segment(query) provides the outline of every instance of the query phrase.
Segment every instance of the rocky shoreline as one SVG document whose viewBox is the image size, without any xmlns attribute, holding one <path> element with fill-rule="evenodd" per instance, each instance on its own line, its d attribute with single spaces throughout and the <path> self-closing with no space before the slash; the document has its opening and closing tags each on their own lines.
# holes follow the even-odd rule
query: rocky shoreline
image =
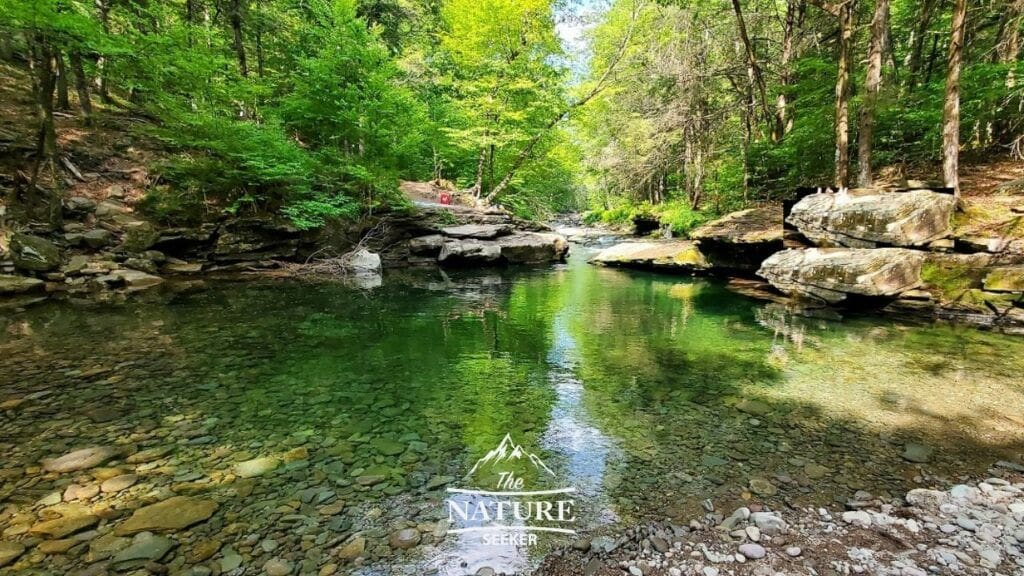
<svg viewBox="0 0 1024 576">
<path fill-rule="evenodd" d="M 979 482 L 958 484 L 943 490 L 917 488 L 898 499 L 886 499 L 860 491 L 839 511 L 817 508 L 771 510 L 756 503 L 729 511 L 718 511 L 710 500 L 704 503 L 706 514 L 687 523 L 653 522 L 610 535 L 606 534 L 580 540 L 547 556 L 534 575 L 634 576 L 822 574 L 868 574 L 884 576 L 924 576 L 928 574 L 1006 575 L 1024 573 L 1024 465 L 1000 461 L 989 470 L 991 477 Z"/>
<path fill-rule="evenodd" d="M 780 207 L 762 207 L 734 213 L 696 229 L 689 239 L 628 241 L 603 250 L 591 260 L 596 264 L 692 274 L 711 274 L 747 280 L 734 283 L 744 294 L 785 303 L 793 310 L 812 315 L 841 313 L 844 309 L 962 323 L 1014 333 L 1024 333 L 1024 232 L 1018 229 L 1017 206 L 1007 210 L 984 227 L 973 221 L 970 207 L 958 216 L 952 195 L 920 189 L 891 192 L 866 190 L 818 191 L 796 202 L 785 217 Z"/>
<path fill-rule="evenodd" d="M 188 280 L 253 273 L 287 274 L 301 272 L 302 265 L 331 258 L 342 268 L 363 275 L 379 275 L 382 268 L 421 266 L 496 266 L 560 262 L 568 255 L 568 241 L 545 226 L 521 220 L 500 209 L 479 209 L 460 206 L 419 205 L 405 213 L 385 213 L 358 223 L 335 222 L 316 230 L 304 231 L 280 220 L 256 217 L 234 217 L 190 227 L 162 227 L 138 215 L 129 203 L 113 197 L 98 203 L 86 198 L 72 197 L 63 204 L 64 223 L 58 231 L 48 229 L 0 230 L 0 299 L 20 306 L 54 295 L 92 295 L 129 294 L 162 286 L 166 280 Z"/>
</svg>

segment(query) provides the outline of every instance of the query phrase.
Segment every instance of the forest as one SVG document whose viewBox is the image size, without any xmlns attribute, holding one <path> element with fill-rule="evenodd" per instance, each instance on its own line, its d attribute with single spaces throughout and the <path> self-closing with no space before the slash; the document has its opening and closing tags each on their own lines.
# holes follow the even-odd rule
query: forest
<svg viewBox="0 0 1024 576">
<path fill-rule="evenodd" d="M 418 0 L 9 0 L 0 5 L 0 56 L 8 69 L 30 71 L 14 89 L 31 96 L 36 114 L 32 165 L 15 179 L 21 194 L 60 194 L 62 167 L 53 115 L 76 115 L 87 125 L 103 125 L 113 113 L 132 116 L 131 131 L 153 138 L 167 152 L 154 163 L 160 182 L 147 190 L 144 205 L 153 216 L 169 223 L 195 221 L 214 213 L 248 211 L 281 214 L 304 229 L 375 210 L 402 209 L 399 180 L 435 181 L 533 220 L 568 211 L 586 212 L 590 221 L 622 222 L 643 211 L 656 214 L 680 233 L 726 211 L 789 197 L 796 186 L 868 186 L 915 177 L 958 188 L 958 159 L 1020 158 L 1024 151 L 1024 63 L 1021 50 L 1024 0 L 734 0 L 728 1 Z M 563 30 L 577 30 L 583 42 L 565 43 Z"/>
</svg>

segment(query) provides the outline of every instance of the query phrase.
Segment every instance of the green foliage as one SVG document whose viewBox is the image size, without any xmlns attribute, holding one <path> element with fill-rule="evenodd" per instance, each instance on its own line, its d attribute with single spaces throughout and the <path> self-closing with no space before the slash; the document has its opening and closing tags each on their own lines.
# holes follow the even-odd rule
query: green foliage
<svg viewBox="0 0 1024 576">
<path fill-rule="evenodd" d="M 635 218 L 641 217 L 657 219 L 662 225 L 669 225 L 674 235 L 678 236 L 687 237 L 694 229 L 718 216 L 717 212 L 694 210 L 686 200 L 673 200 L 656 205 L 646 202 L 635 204 L 624 202 L 612 208 L 591 210 L 584 213 L 583 221 L 589 225 L 598 224 L 620 228 L 631 228 Z"/>
</svg>

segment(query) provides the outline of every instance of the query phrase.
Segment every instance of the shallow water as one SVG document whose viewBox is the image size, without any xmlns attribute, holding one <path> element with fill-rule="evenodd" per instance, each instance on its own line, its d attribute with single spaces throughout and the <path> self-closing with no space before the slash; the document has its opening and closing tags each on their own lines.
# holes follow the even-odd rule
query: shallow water
<svg viewBox="0 0 1024 576">
<path fill-rule="evenodd" d="M 173 535 L 182 545 L 167 561 L 178 570 L 196 542 L 215 539 L 241 553 L 253 574 L 272 556 L 286 557 L 314 571 L 356 531 L 367 537 L 365 562 L 341 563 L 340 572 L 472 574 L 485 565 L 501 571 L 524 570 L 544 550 L 573 536 L 541 534 L 539 546 L 485 545 L 480 533 L 444 534 L 446 488 L 473 484 L 466 472 L 507 435 L 550 467 L 552 474 L 526 466 L 525 481 L 534 487 L 572 487 L 577 518 L 570 528 L 583 533 L 644 518 L 693 518 L 707 498 L 721 511 L 747 501 L 779 506 L 846 502 L 860 489 L 881 497 L 983 471 L 995 460 L 1019 457 L 1024 447 L 1024 339 L 966 329 L 909 325 L 875 317 L 835 322 L 793 316 L 781 308 L 737 296 L 715 281 L 593 268 L 577 256 L 555 269 L 389 275 L 381 288 L 367 293 L 331 283 L 276 281 L 222 284 L 120 304 L 50 303 L 0 317 L 0 512 L 0 528 L 17 540 L 15 527 L 44 508 L 38 502 L 70 482 L 94 483 L 95 471 L 54 476 L 37 470 L 38 460 L 93 445 L 173 449 L 167 457 L 141 466 L 115 460 L 105 466 L 139 474 L 140 482 L 125 492 L 95 496 L 89 506 L 125 510 L 176 492 L 215 498 L 222 504 L 213 519 Z M 236 462 L 290 452 L 285 466 L 255 479 L 237 480 L 233 473 Z M 423 541 L 406 552 L 391 550 L 387 534 L 404 526 L 417 526 Z M 56 572 L 87 565 L 86 555 L 38 556 L 38 565 Z M 928 463 L 916 464 L 901 457 L 906 442 L 920 443 L 933 451 Z M 267 553 L 256 543 L 270 536 L 280 547 Z M 375 474 L 381 480 L 365 487 L 360 480 Z"/>
</svg>

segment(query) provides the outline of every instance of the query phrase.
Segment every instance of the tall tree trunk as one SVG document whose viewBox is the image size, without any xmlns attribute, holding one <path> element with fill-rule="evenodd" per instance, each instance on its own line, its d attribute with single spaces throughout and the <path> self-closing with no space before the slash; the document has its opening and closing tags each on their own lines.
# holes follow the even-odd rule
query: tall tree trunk
<svg viewBox="0 0 1024 576">
<path fill-rule="evenodd" d="M 54 94 L 56 86 L 56 53 L 47 37 L 39 32 L 35 32 L 29 39 L 29 65 L 32 72 L 32 83 L 38 126 L 36 153 L 29 184 L 29 194 L 34 194 L 38 187 L 40 175 L 44 166 L 48 168 L 52 181 L 49 188 L 51 192 L 46 200 L 48 220 L 53 226 L 60 225 L 61 207 L 59 195 L 59 183 L 56 165 L 57 145 L 53 113 L 54 109 Z"/>
<path fill-rule="evenodd" d="M 966 24 L 966 0 L 955 0 L 953 10 L 947 72 L 943 125 L 943 173 L 945 185 L 954 189 L 956 196 L 960 197 L 959 177 L 958 170 L 960 115 L 960 105 L 959 90 Z"/>
<path fill-rule="evenodd" d="M 1008 0 L 1000 26 L 1000 31 L 997 37 L 995 56 L 996 62 L 1007 64 L 1013 63 L 1020 57 L 1021 45 L 1021 29 L 1024 24 L 1024 0 Z"/>
<path fill-rule="evenodd" d="M 230 23 L 233 33 L 233 46 L 237 56 L 241 73 L 243 77 L 248 77 L 248 68 L 244 44 L 244 40 L 242 24 L 242 0 L 231 0 L 229 17 Z"/>
<path fill-rule="evenodd" d="M 872 32 L 868 56 L 864 101 L 859 112 L 858 135 L 858 187 L 871 187 L 873 179 L 871 160 L 873 132 L 875 121 L 876 108 L 881 81 L 883 54 L 888 29 L 889 7 L 889 0 L 876 0 L 875 10 L 871 27 Z"/>
<path fill-rule="evenodd" d="M 836 137 L 835 166 L 835 186 L 840 187 L 846 187 L 849 180 L 849 114 L 850 74 L 853 46 L 853 40 L 854 0 L 849 0 L 839 7 L 840 33 L 838 65 L 836 87 L 836 117 L 835 121 Z"/>
<path fill-rule="evenodd" d="M 264 78 L 264 55 L 262 39 L 263 23 L 262 10 L 260 4 L 260 0 L 256 0 L 256 15 L 255 38 L 256 46 L 257 68 L 257 77 Z"/>
<path fill-rule="evenodd" d="M 65 64 L 62 52 L 59 49 L 54 51 L 56 66 L 56 109 L 65 111 L 70 109 L 69 94 L 69 89 L 67 79 L 67 68 Z"/>
<path fill-rule="evenodd" d="M 111 101 L 107 84 L 107 74 L 108 62 L 106 57 L 101 55 L 96 60 L 97 72 L 95 80 L 95 85 L 96 91 L 100 98 L 105 103 L 110 103 Z M 101 26 L 105 34 L 110 35 L 110 30 L 109 16 L 110 8 L 110 0 L 93 0 L 95 5 Z"/>
<path fill-rule="evenodd" d="M 774 130 L 772 130 L 773 116 L 769 110 L 766 85 L 755 51 L 748 34 L 739 0 L 732 0 L 733 9 L 736 15 L 738 31 L 741 39 L 744 45 L 748 66 L 754 78 L 755 85 L 758 91 L 760 98 L 760 105 L 764 115 L 765 121 L 768 125 L 770 131 L 775 134 Z"/>
<path fill-rule="evenodd" d="M 919 75 L 921 71 L 924 47 L 927 41 L 929 28 L 938 0 L 923 0 L 917 20 L 917 24 L 912 41 L 908 66 L 909 70 L 908 75 L 908 85 L 912 88 L 919 79 Z"/>
<path fill-rule="evenodd" d="M 74 77 L 74 81 L 77 95 L 85 124 L 92 125 L 92 108 L 86 75 L 85 75 L 81 53 L 78 49 L 70 51 L 70 62 Z"/>
<path fill-rule="evenodd" d="M 787 100 L 786 91 L 791 80 L 791 74 L 790 65 L 793 55 L 794 36 L 796 31 L 797 14 L 804 0 L 788 0 L 783 33 L 783 38 L 779 63 L 780 67 L 780 87 L 776 102 L 775 125 L 775 141 L 781 141 L 792 126 L 787 117 Z"/>
</svg>

